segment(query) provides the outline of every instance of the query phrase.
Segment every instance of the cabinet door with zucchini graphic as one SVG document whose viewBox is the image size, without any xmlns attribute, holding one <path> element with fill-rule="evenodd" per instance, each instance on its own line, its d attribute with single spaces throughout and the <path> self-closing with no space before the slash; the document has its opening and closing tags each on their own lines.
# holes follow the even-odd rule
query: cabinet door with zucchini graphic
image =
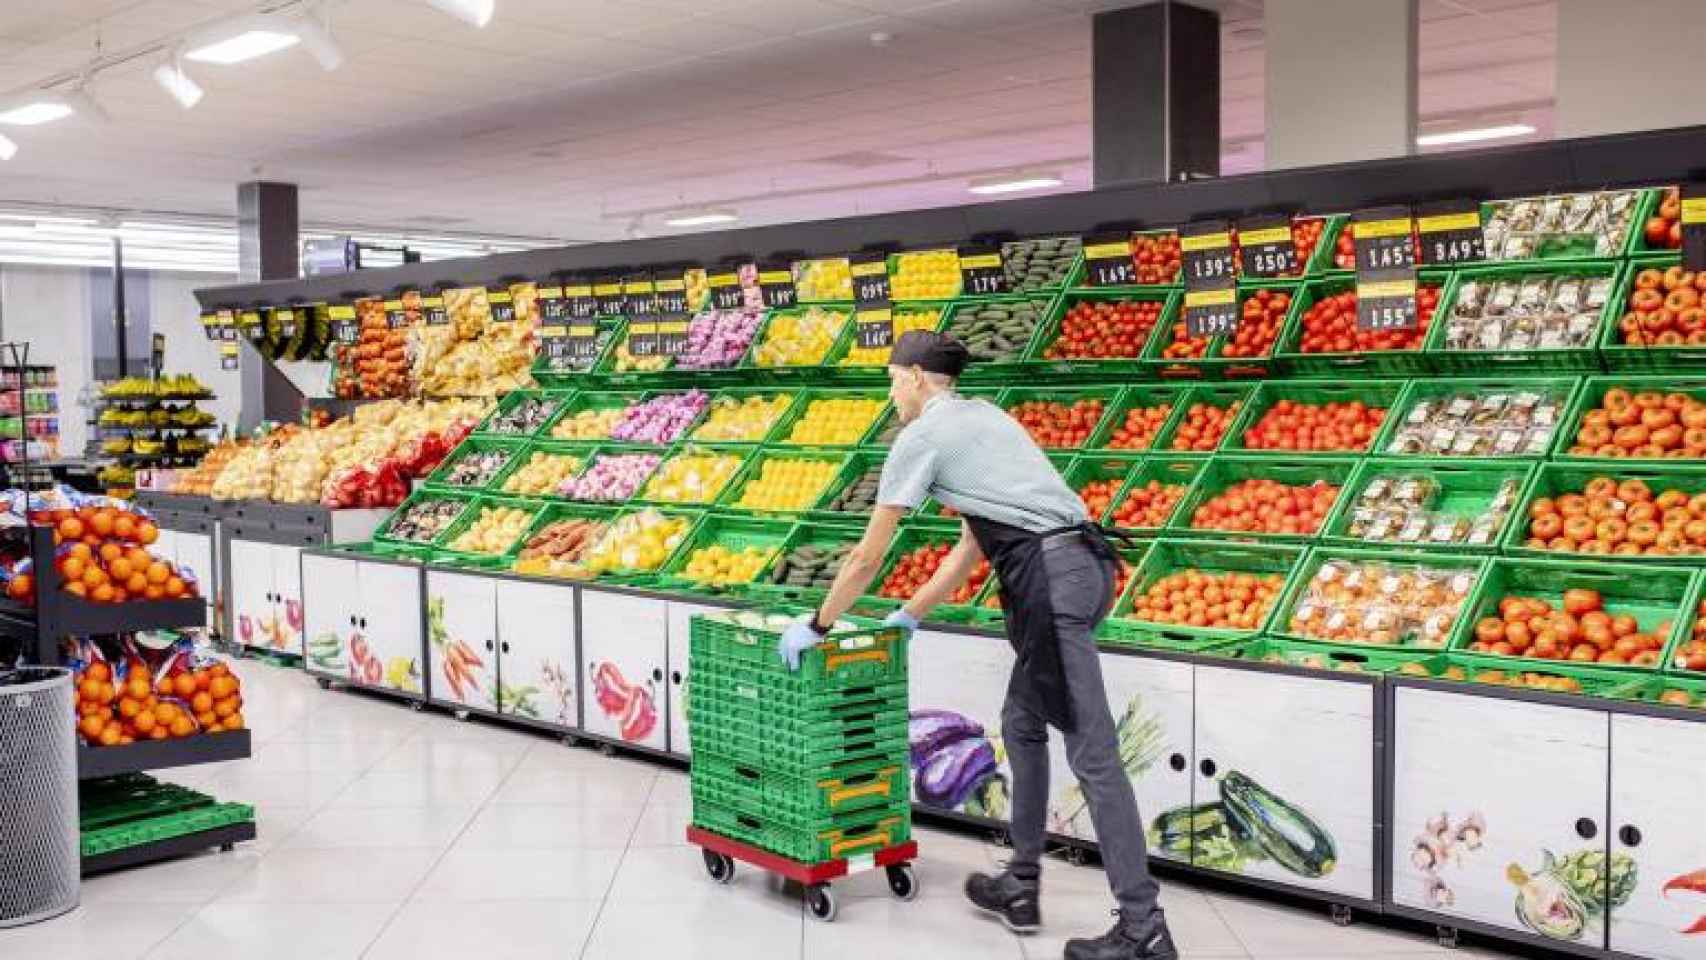
<svg viewBox="0 0 1706 960">
<path fill-rule="evenodd" d="M 352 558 L 307 554 L 302 557 L 305 612 L 305 667 L 311 672 L 330 675 L 340 679 L 355 679 L 349 676 L 349 640 L 355 629 L 356 612 L 361 602 L 361 588 L 358 578 L 358 562 Z"/>
<path fill-rule="evenodd" d="M 1189 816 L 1166 810 L 1151 824 L 1167 831 L 1189 830 L 1194 863 L 1198 866 L 1363 899 L 1374 898 L 1375 850 L 1374 685 L 1366 678 L 1339 680 L 1269 671 L 1198 666 L 1196 670 L 1194 786 Z"/>
<path fill-rule="evenodd" d="M 625 595 L 581 589 L 583 688 L 583 727 L 590 733 L 661 751 L 668 746 L 662 703 L 667 641 L 667 600 Z"/>
<path fill-rule="evenodd" d="M 1609 821 L 1609 946 L 1614 951 L 1661 960 L 1696 960 L 1706 956 L 1706 832 L 1701 825 L 1700 798 L 1706 797 L 1706 724 L 1664 717 L 1613 715 L 1611 721 L 1611 807 Z"/>
<path fill-rule="evenodd" d="M 426 575 L 429 666 L 433 701 L 490 712 L 497 708 L 498 660 L 496 648 L 497 622 L 496 579 L 432 569 Z"/>
<path fill-rule="evenodd" d="M 1191 769 L 1194 667 L 1188 663 L 1134 656 L 1102 655 L 1101 660 L 1104 684 L 1117 732 L 1120 761 L 1132 783 L 1146 828 L 1163 812 L 1186 809 L 1191 805 L 1192 774 Z M 1088 840 L 1097 839 L 1085 796 L 1069 766 L 1063 738 L 1052 730 L 1050 737 L 1051 781 L 1048 828 L 1052 833 Z M 1190 832 L 1173 825 L 1161 832 L 1151 831 L 1151 854 L 1188 861 Z"/>
<path fill-rule="evenodd" d="M 497 633 L 500 648 L 497 707 L 503 713 L 570 728 L 579 726 L 575 590 L 569 585 L 501 580 L 496 585 Z"/>
<path fill-rule="evenodd" d="M 1394 691 L 1393 746 L 1392 896 L 1395 903 L 1587 947 L 1604 945 L 1604 892 L 1594 878 L 1605 868 L 1608 715 L 1600 711 L 1399 684 Z"/>
<path fill-rule="evenodd" d="M 909 733 L 913 800 L 923 806 L 1002 821 L 1008 820 L 1011 775 L 1001 737 L 1001 711 L 1014 658 L 1007 641 L 992 637 L 922 630 L 915 633 L 908 647 L 910 708 Z"/>
</svg>

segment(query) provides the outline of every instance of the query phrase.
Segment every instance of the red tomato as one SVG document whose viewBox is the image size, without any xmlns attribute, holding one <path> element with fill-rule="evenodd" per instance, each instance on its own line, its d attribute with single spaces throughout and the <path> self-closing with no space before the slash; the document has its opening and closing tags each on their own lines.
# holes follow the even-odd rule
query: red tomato
<svg viewBox="0 0 1706 960">
<path fill-rule="evenodd" d="M 1097 398 L 1083 398 L 1069 405 L 1058 401 L 1023 401 L 1008 408 L 1008 412 L 1020 423 L 1038 445 L 1045 448 L 1072 448 L 1082 446 L 1099 423 L 1103 413 L 1104 402 Z"/>
<path fill-rule="evenodd" d="M 1281 399 L 1268 409 L 1255 424 L 1243 433 L 1244 447 L 1255 450 L 1354 451 L 1366 450 L 1385 416 L 1385 409 L 1367 406 L 1359 401 L 1310 404 Z"/>
<path fill-rule="evenodd" d="M 1187 411 L 1185 419 L 1176 429 L 1170 443 L 1170 449 L 1177 451 L 1212 451 L 1218 447 L 1228 427 L 1240 409 L 1240 402 L 1234 401 L 1224 408 L 1205 403 L 1194 403 Z"/>
<path fill-rule="evenodd" d="M 1169 231 L 1160 233 L 1135 234 L 1132 241 L 1132 253 L 1138 284 L 1167 284 L 1175 282 L 1179 274 L 1181 261 L 1179 238 L 1176 232 Z"/>
<path fill-rule="evenodd" d="M 1286 534 L 1312 534 L 1317 530 L 1336 500 L 1340 487 L 1322 480 L 1305 485 L 1289 485 L 1263 478 L 1253 478 L 1232 484 L 1196 508 L 1190 525 L 1195 529 Z"/>
<path fill-rule="evenodd" d="M 1123 423 L 1114 431 L 1107 444 L 1108 449 L 1147 449 L 1152 445 L 1156 435 L 1172 412 L 1172 404 L 1162 404 L 1134 407 L 1127 411 Z"/>
<path fill-rule="evenodd" d="M 1113 515 L 1113 522 L 1116 527 L 1131 529 L 1138 528 L 1159 527 L 1166 523 L 1188 487 L 1184 484 L 1163 484 L 1152 479 L 1148 483 L 1131 488 Z"/>
<path fill-rule="evenodd" d="M 1045 349 L 1045 359 L 1136 359 L 1159 318 L 1163 301 L 1115 300 L 1111 301 L 1079 301 L 1070 308 L 1062 319 L 1059 336 Z"/>
</svg>

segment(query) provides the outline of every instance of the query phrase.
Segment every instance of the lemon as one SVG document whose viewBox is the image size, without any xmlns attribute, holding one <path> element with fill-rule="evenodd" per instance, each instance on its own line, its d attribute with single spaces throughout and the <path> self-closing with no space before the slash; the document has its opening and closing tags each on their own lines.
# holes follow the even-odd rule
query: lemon
<svg viewBox="0 0 1706 960">
<path fill-rule="evenodd" d="M 832 397 L 814 399 L 794 426 L 785 442 L 791 444 L 818 445 L 856 444 L 869 429 L 883 409 L 884 403 L 881 399 L 868 397 Z"/>
<path fill-rule="evenodd" d="M 839 470 L 839 464 L 833 461 L 798 458 L 773 458 L 762 464 L 758 477 L 748 482 L 737 505 L 745 509 L 795 512 L 808 509 L 822 494 Z"/>
<path fill-rule="evenodd" d="M 774 314 L 765 332 L 765 338 L 755 351 L 755 363 L 760 367 L 805 366 L 821 364 L 839 336 L 849 317 L 849 313 L 812 306 L 802 311 Z"/>
<path fill-rule="evenodd" d="M 792 403 L 792 394 L 777 394 L 772 396 L 753 395 L 737 400 L 731 397 L 718 397 L 711 402 L 705 421 L 693 432 L 692 439 L 699 441 L 761 442 L 776 422 Z"/>
</svg>

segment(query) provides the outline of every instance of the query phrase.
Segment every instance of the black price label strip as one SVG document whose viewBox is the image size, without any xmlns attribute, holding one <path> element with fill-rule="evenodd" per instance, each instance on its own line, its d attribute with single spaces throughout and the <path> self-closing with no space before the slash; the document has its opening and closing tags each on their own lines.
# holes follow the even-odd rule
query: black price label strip
<svg viewBox="0 0 1706 960">
<path fill-rule="evenodd" d="M 233 371 L 239 369 L 239 349 L 236 342 L 225 342 L 220 344 L 220 370 Z"/>
<path fill-rule="evenodd" d="M 384 307 L 386 319 L 386 324 L 389 329 L 396 329 L 408 327 L 408 316 L 401 299 L 394 299 L 384 301 Z"/>
<path fill-rule="evenodd" d="M 671 357 L 677 357 L 686 351 L 688 343 L 689 321 L 685 313 L 668 315 L 660 318 L 655 324 L 656 354 Z"/>
<path fill-rule="evenodd" d="M 1358 220 L 1354 223 L 1358 273 L 1374 275 L 1400 273 L 1415 269 L 1415 255 L 1413 236 L 1413 222 L 1407 211 L 1386 211 L 1381 214 Z"/>
<path fill-rule="evenodd" d="M 894 339 L 894 332 L 892 310 L 888 305 L 873 305 L 856 307 L 854 315 L 856 343 L 858 347 L 865 349 L 877 349 L 891 346 Z"/>
<path fill-rule="evenodd" d="M 765 308 L 780 309 L 794 306 L 797 301 L 797 293 L 791 271 L 785 266 L 774 266 L 767 268 L 761 266 L 758 276 L 759 283 Z"/>
<path fill-rule="evenodd" d="M 1432 209 L 1418 211 L 1416 225 L 1420 246 L 1416 253 L 1418 261 L 1425 265 L 1452 265 L 1486 260 L 1485 242 L 1479 204 L 1471 201 L 1458 201 L 1448 204 L 1435 205 Z"/>
<path fill-rule="evenodd" d="M 681 276 L 659 277 L 655 282 L 655 311 L 661 315 L 685 314 L 688 310 L 685 281 Z"/>
<path fill-rule="evenodd" d="M 425 326 L 440 326 L 447 325 L 449 321 L 448 314 L 442 295 L 422 297 L 421 306 Z"/>
<path fill-rule="evenodd" d="M 331 306 L 328 311 L 333 339 L 338 343 L 349 344 L 357 342 L 360 334 L 360 326 L 353 306 L 345 304 Z"/>
<path fill-rule="evenodd" d="M 886 304 L 891 300 L 890 282 L 886 255 L 855 255 L 848 260 L 855 304 Z"/>
<path fill-rule="evenodd" d="M 219 313 L 204 313 L 199 316 L 207 340 L 217 340 L 222 339 L 222 329 L 224 324 Z"/>
<path fill-rule="evenodd" d="M 1228 335 L 1236 332 L 1240 317 L 1236 287 L 1224 287 L 1219 289 L 1193 290 L 1186 292 L 1184 299 L 1184 318 L 1187 336 L 1192 338 Z"/>
<path fill-rule="evenodd" d="M 593 288 L 597 314 L 603 316 L 621 316 L 625 309 L 625 300 L 622 282 L 616 279 L 594 281 Z"/>
<path fill-rule="evenodd" d="M 962 290 L 965 295 L 979 296 L 998 295 L 1007 292 L 1006 276 L 1002 256 L 998 247 L 967 247 L 959 249 L 958 254 L 962 276 Z"/>
<path fill-rule="evenodd" d="M 298 313 L 295 308 L 275 308 L 273 312 L 273 319 L 278 325 L 280 338 L 284 340 L 290 340 L 295 338 L 298 330 Z"/>
<path fill-rule="evenodd" d="M 723 310 L 741 309 L 745 304 L 745 293 L 740 281 L 738 271 L 730 270 L 708 273 L 707 282 L 711 306 L 716 309 Z"/>
<path fill-rule="evenodd" d="M 1111 286 L 1128 285 L 1135 282 L 1135 265 L 1132 258 L 1131 241 L 1129 234 L 1122 233 L 1115 235 L 1103 235 L 1084 238 L 1083 249 L 1086 265 L 1086 280 L 1090 286 Z"/>
<path fill-rule="evenodd" d="M 590 319 L 598 314 L 598 305 L 591 282 L 574 281 L 565 284 L 562 288 L 562 294 L 565 301 L 568 317 L 575 319 Z"/>
<path fill-rule="evenodd" d="M 1293 276 L 1301 272 L 1291 228 L 1291 218 L 1281 215 L 1249 218 L 1239 222 L 1238 245 L 1242 260 L 1241 272 L 1246 277 L 1265 278 Z"/>
<path fill-rule="evenodd" d="M 1706 183 L 1689 183 L 1682 187 L 1680 193 L 1680 222 L 1682 238 L 1682 264 L 1685 270 L 1696 272 L 1706 269 Z"/>
<path fill-rule="evenodd" d="M 490 314 L 490 324 L 505 324 L 512 323 L 515 318 L 515 309 L 511 292 L 506 288 L 487 290 L 487 298 Z"/>
<path fill-rule="evenodd" d="M 1210 221 L 1191 225 L 1180 232 L 1181 267 L 1184 285 L 1189 289 L 1216 289 L 1236 284 L 1236 272 L 1230 234 L 1223 221 Z"/>
<path fill-rule="evenodd" d="M 241 312 L 239 319 L 239 324 L 246 336 L 253 340 L 261 340 L 266 338 L 266 326 L 258 309 Z"/>
<path fill-rule="evenodd" d="M 1357 321 L 1359 329 L 1372 332 L 1413 330 L 1419 325 L 1416 300 L 1417 283 L 1414 277 L 1399 279 L 1359 281 L 1357 285 Z"/>
</svg>

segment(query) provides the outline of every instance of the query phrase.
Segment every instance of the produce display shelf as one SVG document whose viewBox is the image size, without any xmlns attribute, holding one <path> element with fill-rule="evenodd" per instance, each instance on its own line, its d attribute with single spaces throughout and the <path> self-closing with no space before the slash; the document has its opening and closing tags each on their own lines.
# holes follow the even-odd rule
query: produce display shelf
<svg viewBox="0 0 1706 960">
<path fill-rule="evenodd" d="M 252 747 L 251 731 L 245 729 L 214 734 L 197 734 L 189 737 L 160 740 L 146 740 L 123 746 L 78 746 L 78 778 L 84 780 L 116 776 L 122 774 L 246 758 L 251 755 Z"/>
<path fill-rule="evenodd" d="M 1359 380 L 1340 385 L 1306 381 L 1264 381 L 1257 386 L 1237 418 L 1229 427 L 1218 449 L 1223 452 L 1240 453 L 1269 453 L 1303 457 L 1365 455 L 1376 452 L 1386 424 L 1410 380 Z M 1380 427 L 1371 428 L 1366 444 L 1360 448 L 1320 450 L 1292 450 L 1281 448 L 1260 448 L 1247 446 L 1247 436 L 1277 404 L 1283 402 L 1300 405 L 1321 406 L 1329 403 L 1346 404 L 1360 403 L 1370 410 L 1385 410 Z"/>
<path fill-rule="evenodd" d="M 1646 485 L 1655 498 L 1666 490 L 1679 490 L 1691 498 L 1706 491 L 1706 464 L 1665 461 L 1632 461 L 1554 462 L 1540 463 L 1501 541 L 1501 552 L 1508 556 L 1534 559 L 1595 558 L 1626 563 L 1673 565 L 1700 562 L 1679 552 L 1668 554 L 1616 554 L 1580 549 L 1581 544 L 1593 542 L 1585 538 L 1573 542 L 1578 550 L 1559 550 L 1530 546 L 1535 521 L 1531 514 L 1537 501 L 1573 494 L 1583 494 L 1588 484 L 1599 478 L 1609 478 L 1615 482 L 1636 481 Z M 1678 552 L 1686 543 L 1686 531 L 1678 531 Z M 1597 539 L 1599 531 L 1597 519 L 1589 531 Z M 1569 518 L 1561 518 L 1560 535 L 1567 536 L 1569 531 L 1561 525 Z M 1666 534 L 1661 528 L 1655 534 L 1655 544 Z M 1625 510 L 1629 503 L 1618 497 Z M 1622 522 L 1623 530 L 1631 525 Z"/>
<path fill-rule="evenodd" d="M 1176 508 L 1166 529 L 1166 535 L 1171 538 L 1238 540 L 1303 543 L 1315 540 L 1326 527 L 1334 511 L 1341 507 L 1348 493 L 1348 481 L 1358 462 L 1352 456 L 1314 456 L 1299 458 L 1287 454 L 1252 453 L 1240 455 L 1216 455 L 1210 458 Z M 1305 487 L 1321 482 L 1339 486 L 1334 502 L 1316 530 L 1292 533 L 1236 530 L 1194 526 L 1192 521 L 1197 510 L 1235 484 L 1249 480 L 1271 480 L 1292 487 Z"/>
<path fill-rule="evenodd" d="M 1486 591 L 1488 558 L 1479 556 L 1427 553 L 1397 549 L 1320 547 L 1310 550 L 1297 564 L 1266 631 L 1266 636 L 1306 649 L 1346 651 L 1395 651 L 1434 655 L 1446 653 L 1457 636 L 1457 627 L 1467 620 Z M 1449 622 L 1436 626 L 1438 642 L 1430 645 L 1420 635 L 1406 635 L 1389 644 L 1363 643 L 1336 640 L 1294 630 L 1295 617 L 1312 581 L 1324 565 L 1336 562 L 1341 564 L 1380 565 L 1392 572 L 1414 576 L 1437 576 L 1441 580 L 1462 576 L 1468 577 L 1462 600 Z M 1329 602 L 1326 616 L 1341 615 L 1353 629 L 1367 624 L 1363 619 L 1376 604 L 1361 609 Z M 1432 588 L 1443 597 L 1449 596 L 1442 583 Z"/>
<path fill-rule="evenodd" d="M 173 859 L 213 848 L 229 850 L 237 843 L 253 840 L 257 837 L 256 823 L 252 820 L 229 823 L 204 830 L 167 837 L 138 845 L 119 848 L 108 852 L 82 858 L 81 870 L 84 877 L 143 864 Z"/>
<path fill-rule="evenodd" d="M 1146 376 L 1145 358 L 1157 338 L 1179 315 L 1181 294 L 1173 287 L 1116 286 L 1110 287 L 1069 287 L 1050 304 L 1050 312 L 1041 322 L 1025 359 L 1037 365 L 1042 373 L 1073 374 L 1092 372 L 1103 375 Z M 1127 302 L 1160 303 L 1160 312 L 1155 324 L 1137 346 L 1136 356 L 1123 358 L 1050 359 L 1044 355 L 1060 337 L 1065 316 L 1076 304 L 1087 303 Z"/>
<path fill-rule="evenodd" d="M 1446 458 L 1393 458 L 1372 457 L 1361 459 L 1346 485 L 1346 493 L 1320 530 L 1321 543 L 1340 547 L 1373 546 L 1485 554 L 1497 553 L 1510 529 L 1525 523 L 1525 504 L 1538 464 L 1523 462 L 1497 462 L 1484 465 Z M 1353 534 L 1366 491 L 1379 479 L 1395 487 L 1365 508 L 1375 510 L 1388 506 L 1404 492 L 1397 486 L 1405 481 L 1435 489 L 1424 511 L 1437 517 L 1461 518 L 1470 528 L 1465 539 L 1435 539 L 1438 521 L 1426 524 L 1419 536 L 1411 536 L 1401 527 L 1388 526 L 1385 535 L 1371 536 Z M 1490 514 L 1495 499 L 1504 488 L 1515 491 L 1505 508 L 1503 520 L 1482 543 L 1473 540 L 1475 522 Z"/>
<path fill-rule="evenodd" d="M 1196 626 L 1141 620 L 1129 617 L 1135 596 L 1146 591 L 1162 577 L 1192 569 L 1214 574 L 1233 573 L 1266 576 L 1276 575 L 1286 582 L 1294 575 L 1303 550 L 1298 546 L 1162 539 L 1153 542 L 1132 571 L 1125 591 L 1116 601 L 1112 612 L 1098 632 L 1105 641 L 1174 650 L 1199 651 L 1262 635 L 1277 614 L 1285 584 L 1276 592 L 1272 605 L 1252 628 Z"/>
</svg>

